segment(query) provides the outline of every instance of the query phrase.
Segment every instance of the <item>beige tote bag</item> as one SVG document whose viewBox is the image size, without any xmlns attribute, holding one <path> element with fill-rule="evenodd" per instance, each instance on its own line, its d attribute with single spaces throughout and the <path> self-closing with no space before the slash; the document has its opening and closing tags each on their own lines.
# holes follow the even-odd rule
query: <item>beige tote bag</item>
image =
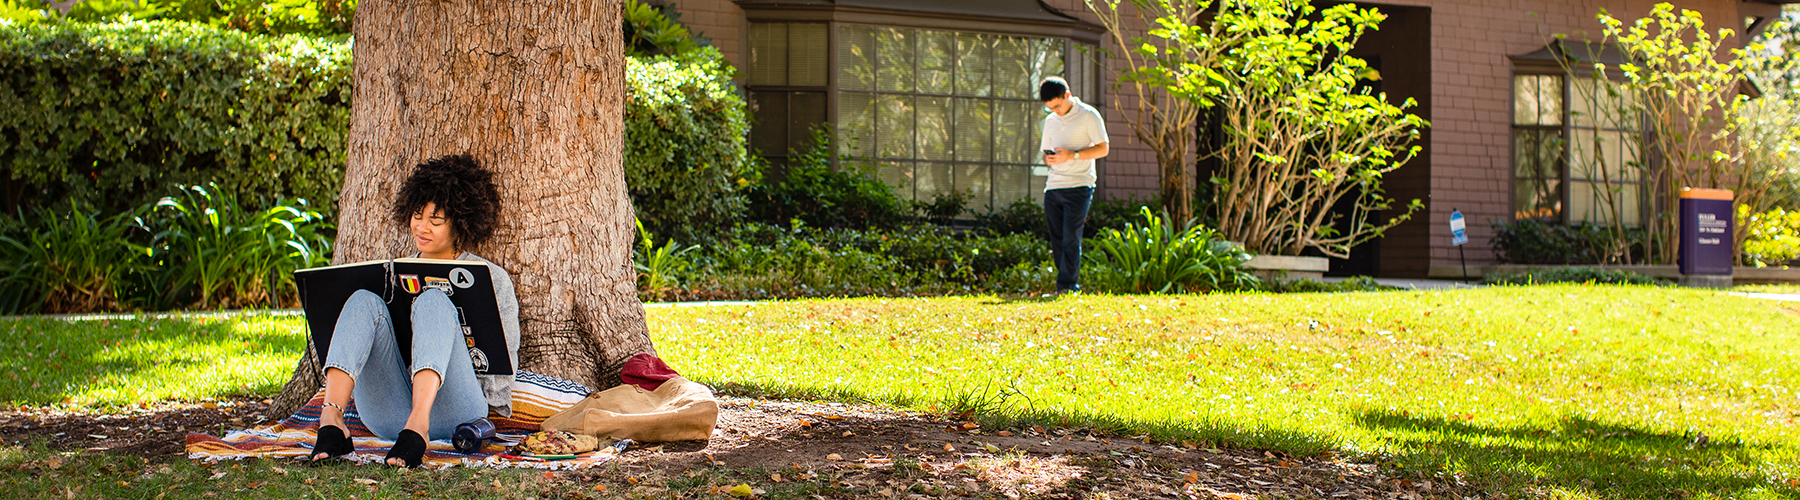
<svg viewBox="0 0 1800 500">
<path fill-rule="evenodd" d="M 589 394 L 587 398 L 568 409 L 549 417 L 541 426 L 544 431 L 559 430 L 605 438 L 630 439 L 640 442 L 659 442 L 709 439 L 716 424 L 719 410 L 718 402 L 709 387 L 678 376 L 663 383 L 654 391 L 647 391 L 635 385 L 625 384 L 607 390 Z"/>
</svg>

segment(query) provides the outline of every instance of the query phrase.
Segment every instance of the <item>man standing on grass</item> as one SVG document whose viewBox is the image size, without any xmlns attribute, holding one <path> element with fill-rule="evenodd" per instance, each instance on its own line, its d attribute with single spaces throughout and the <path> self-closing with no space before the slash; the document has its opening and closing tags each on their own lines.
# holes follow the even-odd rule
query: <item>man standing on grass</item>
<svg viewBox="0 0 1800 500">
<path fill-rule="evenodd" d="M 1079 273 L 1083 230 L 1097 178 L 1095 160 L 1107 156 L 1109 149 L 1103 119 L 1094 108 L 1072 95 L 1066 81 L 1058 77 L 1048 77 L 1040 84 L 1039 96 L 1050 113 L 1044 120 L 1041 143 L 1045 163 L 1051 167 L 1043 196 L 1053 260 L 1057 269 L 1056 294 L 1080 292 Z"/>
</svg>

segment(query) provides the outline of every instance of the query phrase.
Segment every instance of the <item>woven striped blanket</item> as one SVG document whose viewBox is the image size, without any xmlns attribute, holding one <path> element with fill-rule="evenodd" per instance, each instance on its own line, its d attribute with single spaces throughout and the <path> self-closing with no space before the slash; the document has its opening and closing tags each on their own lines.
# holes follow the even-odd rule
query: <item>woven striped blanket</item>
<svg viewBox="0 0 1800 500">
<path fill-rule="evenodd" d="M 323 399 L 322 389 L 294 415 L 273 424 L 229 432 L 222 437 L 196 433 L 187 434 L 185 447 L 190 459 L 212 461 L 258 457 L 303 460 L 307 457 L 316 439 Z M 582 384 L 530 372 L 518 372 L 513 389 L 513 414 L 506 418 L 493 413 L 489 417 L 504 441 L 515 442 L 521 437 L 536 431 L 545 419 L 581 401 L 591 390 Z M 456 452 L 447 439 L 429 442 L 423 466 L 437 468 L 456 466 L 513 467 L 568 469 L 598 465 L 616 456 L 612 446 L 607 446 L 572 460 L 542 461 L 509 460 L 501 457 L 507 445 L 490 441 L 481 451 L 467 455 Z M 345 421 L 357 451 L 347 456 L 350 461 L 362 463 L 381 463 L 394 442 L 376 437 L 362 424 L 353 400 L 346 409 Z"/>
</svg>

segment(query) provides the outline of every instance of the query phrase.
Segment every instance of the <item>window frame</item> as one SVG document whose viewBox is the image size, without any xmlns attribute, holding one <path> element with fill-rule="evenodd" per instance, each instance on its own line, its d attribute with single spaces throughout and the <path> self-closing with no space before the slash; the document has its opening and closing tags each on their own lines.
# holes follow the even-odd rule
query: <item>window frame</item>
<svg viewBox="0 0 1800 500">
<path fill-rule="evenodd" d="M 1508 202 L 1513 221 L 1532 219 L 1568 225 L 1605 222 L 1606 216 L 1574 221 L 1574 184 L 1636 185 L 1636 220 L 1625 227 L 1643 227 L 1656 205 L 1654 184 L 1656 179 L 1641 177 L 1634 182 L 1602 181 L 1591 178 L 1576 179 L 1574 175 L 1575 134 L 1578 128 L 1598 133 L 1605 131 L 1622 132 L 1635 143 L 1637 161 L 1649 161 L 1642 113 L 1637 118 L 1637 129 L 1607 129 L 1596 119 L 1591 126 L 1577 127 L 1573 112 L 1576 80 L 1595 80 L 1593 68 L 1577 65 L 1572 72 L 1553 62 L 1514 57 L 1514 69 L 1509 75 L 1508 110 L 1509 151 L 1508 174 Z M 1561 141 L 1557 162 L 1558 198 L 1561 207 L 1554 216 L 1520 216 L 1524 207 L 1519 206 L 1520 152 L 1517 143 L 1520 129 L 1557 130 Z M 1520 125 L 1515 115 L 1519 105 L 1518 79 L 1522 76 L 1559 76 L 1561 106 L 1558 126 Z M 1609 73 L 1603 77 L 1614 84 L 1623 80 L 1623 76 Z M 1543 51 L 1561 52 L 1560 47 Z"/>
<path fill-rule="evenodd" d="M 1100 49 L 1103 31 L 1025 24 L 994 23 L 981 20 L 949 22 L 930 19 L 859 15 L 822 15 L 818 12 L 764 11 L 747 11 L 742 32 L 747 53 L 754 49 L 751 34 L 754 25 L 766 23 L 821 23 L 825 24 L 827 44 L 817 49 L 826 51 L 825 87 L 752 84 L 747 73 L 743 86 L 748 95 L 780 92 L 789 94 L 787 116 L 792 121 L 793 93 L 824 92 L 826 107 L 822 123 L 831 126 L 835 140 L 845 93 L 869 94 L 873 99 L 883 95 L 902 95 L 912 99 L 911 138 L 915 148 L 919 141 L 919 99 L 942 99 L 951 129 L 947 133 L 950 148 L 955 151 L 957 114 L 965 99 L 979 99 L 987 102 L 991 140 L 997 141 L 1001 123 L 1001 103 L 1022 99 L 1001 97 L 991 90 L 987 96 L 961 95 L 953 84 L 948 93 L 921 92 L 916 85 L 909 91 L 888 91 L 879 89 L 845 89 L 840 78 L 843 63 L 840 59 L 842 27 L 849 25 L 951 33 L 953 40 L 964 34 L 1051 39 L 1057 41 L 1061 51 L 1063 74 L 1087 103 L 1104 112 L 1103 78 L 1106 60 Z M 1025 199 L 1042 204 L 1041 184 L 1047 169 L 1040 161 L 1024 165 L 1001 161 L 998 149 L 990 147 L 982 160 L 967 160 L 953 156 L 945 160 L 928 159 L 923 151 L 915 150 L 909 158 L 890 157 L 879 154 L 858 157 L 880 165 L 905 162 L 917 169 L 939 164 L 948 166 L 953 178 L 967 166 L 986 167 L 988 174 L 987 198 L 969 200 L 969 213 L 1000 209 L 997 167 L 1023 166 L 1030 169 L 1026 174 Z M 896 189 L 896 194 L 917 200 L 918 180 L 915 169 L 910 185 Z M 786 152 L 758 151 L 768 160 L 782 165 L 793 157 Z M 796 130 L 786 130 L 788 148 L 801 147 L 807 138 L 795 136 Z M 1071 68 L 1084 63 L 1090 66 L 1076 76 Z M 1042 106 L 1035 100 L 1035 87 L 1027 97 L 1035 108 Z M 758 123 L 751 128 L 753 137 L 766 125 Z M 1026 116 L 1040 123 L 1042 118 L 1027 111 Z M 914 56 L 913 63 L 916 73 L 921 58 Z"/>
</svg>

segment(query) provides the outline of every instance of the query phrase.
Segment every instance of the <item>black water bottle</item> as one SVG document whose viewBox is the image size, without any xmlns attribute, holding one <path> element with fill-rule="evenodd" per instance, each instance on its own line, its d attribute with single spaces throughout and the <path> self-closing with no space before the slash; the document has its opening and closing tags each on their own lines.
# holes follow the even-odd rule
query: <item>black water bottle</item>
<svg viewBox="0 0 1800 500">
<path fill-rule="evenodd" d="M 483 447 L 485 442 L 495 438 L 496 432 L 495 425 L 488 419 L 483 417 L 458 425 L 455 429 L 452 436 L 452 444 L 459 453 L 470 454 L 477 452 Z"/>
</svg>

